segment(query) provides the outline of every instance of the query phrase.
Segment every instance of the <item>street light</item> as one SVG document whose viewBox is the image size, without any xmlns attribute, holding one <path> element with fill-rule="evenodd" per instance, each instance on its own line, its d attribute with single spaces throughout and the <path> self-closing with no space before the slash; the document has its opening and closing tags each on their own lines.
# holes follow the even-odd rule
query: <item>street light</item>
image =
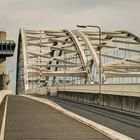
<svg viewBox="0 0 140 140">
<path fill-rule="evenodd" d="M 89 25 L 77 25 L 77 27 L 84 28 L 90 27 L 93 28 L 97 28 L 99 33 L 99 81 L 100 79 L 99 84 L 99 93 L 101 93 L 101 89 L 102 79 L 101 71 L 102 73 L 101 68 L 101 28 L 99 26 Z"/>
</svg>

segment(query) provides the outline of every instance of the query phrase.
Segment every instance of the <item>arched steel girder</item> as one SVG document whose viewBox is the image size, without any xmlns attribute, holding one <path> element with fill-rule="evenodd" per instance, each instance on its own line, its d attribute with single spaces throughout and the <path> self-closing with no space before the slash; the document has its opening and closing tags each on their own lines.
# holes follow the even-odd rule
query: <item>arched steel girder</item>
<svg viewBox="0 0 140 140">
<path fill-rule="evenodd" d="M 18 86 L 16 90 L 20 90 L 18 89 L 23 88 L 22 90 L 27 90 L 28 88 L 28 68 L 27 64 L 28 60 L 27 54 L 28 56 L 27 49 L 26 38 L 24 29 L 20 29 L 19 34 L 18 48 L 17 59 L 17 79 L 20 78 L 19 82 L 18 79 L 16 82 Z M 22 60 L 23 67 L 21 68 L 20 64 Z M 21 70 L 22 68 L 23 74 L 19 74 Z M 22 50 L 22 54 L 21 52 Z"/>
<path fill-rule="evenodd" d="M 86 66 L 87 59 L 86 58 L 83 52 L 79 46 L 80 46 L 78 40 L 77 39 L 71 31 L 67 30 L 62 30 L 62 32 L 66 33 L 69 38 L 70 38 L 73 43 L 75 47 L 75 49 L 76 49 L 82 64 L 81 65 L 83 69 L 87 74 L 87 78 L 85 79 L 87 79 L 85 83 L 89 83 L 90 84 L 92 80 L 92 76 L 90 72 L 89 72 L 87 67 Z M 59 54 L 59 57 L 63 56 L 62 55 L 62 49 Z M 55 79 L 57 77 L 54 77 L 54 81 Z M 57 71 L 57 68 L 54 70 Z M 51 56 L 54 57 L 54 56 L 55 55 Z"/>
<path fill-rule="evenodd" d="M 83 66 L 84 70 L 87 71 L 87 83 L 90 83 L 88 84 L 93 83 L 93 80 L 92 75 L 88 67 L 87 66 L 87 59 L 82 49 L 81 48 L 78 40 L 72 31 L 68 30 L 63 30 L 66 32 L 67 32 L 72 39 L 75 45 L 75 46 L 77 49 L 79 53 Z"/>
<path fill-rule="evenodd" d="M 77 30 L 73 30 L 72 32 L 79 37 L 84 41 L 86 46 L 90 52 L 91 55 L 94 63 L 95 63 L 96 67 L 98 71 L 98 74 L 100 72 L 99 65 L 99 55 L 98 55 L 93 47 L 93 46 L 90 42 L 86 35 L 81 31 Z M 101 77 L 102 80 L 102 84 L 105 80 L 105 76 L 102 68 L 101 66 L 101 71 L 102 75 L 101 73 L 102 79 Z"/>
<path fill-rule="evenodd" d="M 68 76 L 69 77 L 76 77 L 88 79 L 87 81 L 89 81 L 86 83 L 91 83 L 91 77 L 87 74 L 91 74 L 86 68 L 86 58 L 84 58 L 84 64 L 83 62 L 83 58 L 80 51 L 77 49 L 81 48 L 77 46 L 78 44 L 73 37 L 72 33 L 69 32 L 71 31 L 62 30 L 58 32 L 56 31 L 45 31 L 27 30 L 21 29 L 19 35 L 20 36 L 18 48 L 18 63 L 21 63 L 22 60 L 20 59 L 21 55 L 23 60 L 22 69 L 19 65 L 17 68 L 17 72 L 19 76 L 22 72 L 22 83 L 24 83 L 24 88 L 22 89 L 27 90 L 29 87 L 29 81 L 30 81 L 39 75 L 39 73 L 38 68 L 39 70 L 39 67 L 43 77 L 47 76 L 48 77 L 60 77 L 60 76 L 64 77 Z M 79 63 L 68 61 L 70 60 L 64 59 L 63 53 L 65 52 L 67 53 L 71 56 L 75 56 L 77 55 L 79 59 Z M 52 62 L 57 61 L 61 63 L 50 63 L 44 64 L 45 63 L 39 64 L 35 63 L 34 60 L 39 57 L 42 57 L 40 58 L 45 60 L 44 61 L 48 62 Z M 58 70 L 57 68 L 61 69 L 65 67 L 62 63 L 66 63 L 67 65 L 65 66 L 73 69 L 70 71 L 66 71 L 66 72 Z M 57 56 L 56 54 L 51 55 L 52 52 L 57 50 L 60 51 L 64 52 Z M 48 67 L 51 68 L 55 67 L 55 71 L 54 69 L 49 69 L 48 71 Z M 55 45 L 53 45 L 53 42 L 59 42 Z M 44 52 L 37 51 L 41 49 L 43 49 Z M 39 35 L 43 33 L 43 36 Z M 40 69 L 44 69 L 45 67 L 45 71 Z M 78 74 L 78 69 L 80 70 Z"/>
<path fill-rule="evenodd" d="M 106 79 L 111 78 L 115 78 L 115 77 L 119 78 L 130 77 L 140 77 L 139 73 L 140 63 L 140 53 L 139 49 L 140 43 L 139 37 L 138 37 L 131 33 L 127 31 L 116 31 L 114 32 L 102 32 L 101 41 L 102 39 L 103 44 L 101 44 L 102 51 L 101 55 L 104 60 L 105 58 L 110 59 L 105 62 L 102 62 L 102 68 L 104 72 L 105 78 Z M 97 33 L 88 31 L 83 31 L 83 32 L 88 38 L 92 44 L 92 45 L 94 48 L 98 48 L 100 46 L 94 42 L 96 40 L 100 39 L 96 37 Z M 137 71 L 137 73 L 134 72 Z"/>
<path fill-rule="evenodd" d="M 140 43 L 140 37 L 137 36 L 130 32 L 124 30 L 120 30 L 119 32 L 127 34 L 127 36 L 131 36 L 135 39 L 134 40 Z"/>
</svg>

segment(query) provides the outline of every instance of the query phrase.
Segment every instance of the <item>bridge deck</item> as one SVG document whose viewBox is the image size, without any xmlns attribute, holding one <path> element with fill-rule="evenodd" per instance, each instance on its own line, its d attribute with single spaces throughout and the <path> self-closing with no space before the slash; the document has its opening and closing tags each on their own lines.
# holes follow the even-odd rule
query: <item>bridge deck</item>
<svg viewBox="0 0 140 140">
<path fill-rule="evenodd" d="M 92 140 L 108 140 L 110 139 L 93 129 L 69 117 L 57 111 L 49 106 L 48 106 L 26 98 L 17 96 L 9 96 L 8 102 L 7 115 L 6 125 L 5 134 L 5 140 L 32 140 L 30 139 L 39 140 L 44 140 L 42 139 L 53 140 L 82 140 Z"/>
</svg>

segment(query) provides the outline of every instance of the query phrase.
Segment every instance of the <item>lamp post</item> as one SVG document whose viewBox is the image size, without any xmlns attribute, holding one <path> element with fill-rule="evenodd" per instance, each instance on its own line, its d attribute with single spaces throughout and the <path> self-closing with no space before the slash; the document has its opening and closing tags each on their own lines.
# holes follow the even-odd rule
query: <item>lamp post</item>
<svg viewBox="0 0 140 140">
<path fill-rule="evenodd" d="M 84 28 L 90 27 L 93 28 L 97 28 L 99 33 L 99 93 L 101 93 L 101 87 L 102 81 L 102 77 L 101 72 L 102 74 L 101 67 L 101 28 L 99 26 L 89 25 L 77 25 L 77 27 Z"/>
<path fill-rule="evenodd" d="M 64 62 L 64 92 L 65 92 L 66 80 L 66 63 Z M 64 50 L 64 61 L 66 60 L 66 55 Z"/>
</svg>

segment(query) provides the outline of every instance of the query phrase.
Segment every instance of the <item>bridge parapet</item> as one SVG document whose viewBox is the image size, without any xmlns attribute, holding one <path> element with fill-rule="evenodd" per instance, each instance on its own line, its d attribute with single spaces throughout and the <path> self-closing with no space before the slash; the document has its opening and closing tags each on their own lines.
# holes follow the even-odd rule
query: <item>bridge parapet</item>
<svg viewBox="0 0 140 140">
<path fill-rule="evenodd" d="M 59 88 L 54 86 L 55 87 L 46 87 L 48 88 L 44 87 L 40 88 L 35 88 L 29 89 L 23 92 L 18 93 L 20 94 L 36 94 L 43 95 L 47 95 L 47 92 L 50 91 L 50 96 L 57 96 L 57 93 Z"/>
<path fill-rule="evenodd" d="M 101 87 L 101 93 L 99 93 L 99 85 L 87 84 L 85 85 L 72 85 L 56 86 L 49 87 L 35 88 L 29 89 L 23 92 L 20 93 L 23 94 L 31 94 L 29 93 L 43 94 L 43 95 L 47 93 L 48 90 L 50 90 L 52 96 L 56 96 L 58 92 L 73 92 L 86 93 L 99 94 L 114 95 L 125 96 L 136 97 L 140 97 L 140 84 L 102 84 Z"/>
<path fill-rule="evenodd" d="M 0 93 L 0 106 L 5 96 L 6 97 L 8 95 L 12 94 L 12 91 L 8 90 L 1 90 Z"/>
<path fill-rule="evenodd" d="M 140 113 L 140 85 L 138 84 L 105 84 L 101 86 L 101 91 L 99 94 L 99 85 L 93 85 L 89 84 L 87 85 L 77 85 L 57 86 L 46 88 L 39 88 L 27 90 L 23 93 L 26 94 L 38 94 L 47 95 L 47 91 L 49 88 L 50 94 L 52 96 L 57 96 L 65 99 L 78 101 L 91 104 L 95 104 L 111 108 L 120 109 L 118 110 L 128 111 L 134 113 Z"/>
<path fill-rule="evenodd" d="M 140 97 L 140 84 L 102 84 L 101 87 L 101 93 L 99 94 L 108 94 L 113 95 L 128 96 Z M 77 85 L 65 86 L 56 88 L 59 90 L 57 91 L 63 91 L 76 92 L 87 93 L 91 93 L 95 94 L 99 93 L 99 85 L 96 85 L 89 84 L 85 85 Z"/>
<path fill-rule="evenodd" d="M 102 85 L 101 92 L 100 94 L 99 91 L 99 87 L 98 85 L 94 85 L 76 86 L 68 86 L 60 87 L 58 90 L 58 97 L 70 100 L 74 100 L 80 102 L 92 104 L 95 104 L 106 107 L 113 108 L 134 113 L 140 113 L 140 85 L 138 84 L 127 84 L 123 85 L 114 84 L 110 85 Z"/>
<path fill-rule="evenodd" d="M 6 121 L 6 111 L 7 113 L 6 109 L 7 111 L 7 97 L 6 99 L 7 95 L 13 94 L 12 93 L 12 91 L 8 90 L 1 90 L 0 93 L 0 140 L 3 140 L 4 138 L 5 123 Z"/>
</svg>

